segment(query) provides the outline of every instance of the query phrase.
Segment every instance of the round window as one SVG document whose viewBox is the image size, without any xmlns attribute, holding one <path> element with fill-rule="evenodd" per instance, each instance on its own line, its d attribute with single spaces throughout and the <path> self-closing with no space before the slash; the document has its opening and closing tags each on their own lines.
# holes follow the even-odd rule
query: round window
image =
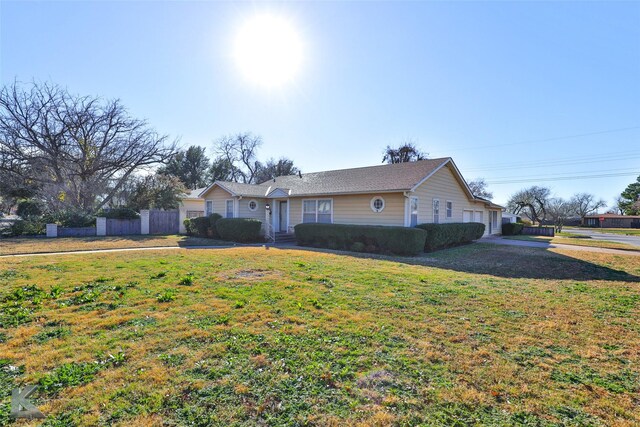
<svg viewBox="0 0 640 427">
<path fill-rule="evenodd" d="M 385 206 L 385 202 L 383 198 L 378 196 L 379 197 L 374 197 L 371 201 L 370 205 L 372 210 L 377 213 L 383 211 L 383 210 Z"/>
<path fill-rule="evenodd" d="M 250 202 L 249 200 L 248 206 L 249 210 L 254 211 L 257 209 L 257 202 L 255 200 L 251 200 Z"/>
</svg>

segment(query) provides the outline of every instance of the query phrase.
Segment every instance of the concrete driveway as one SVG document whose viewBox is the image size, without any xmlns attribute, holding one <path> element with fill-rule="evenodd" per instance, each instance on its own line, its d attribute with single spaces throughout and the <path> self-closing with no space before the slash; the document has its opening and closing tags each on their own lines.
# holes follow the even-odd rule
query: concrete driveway
<svg viewBox="0 0 640 427">
<path fill-rule="evenodd" d="M 563 231 L 574 234 L 578 234 L 590 236 L 594 240 L 603 240 L 615 242 L 624 243 L 635 246 L 640 247 L 640 236 L 635 236 L 623 235 L 600 232 L 596 229 L 580 228 L 568 228 L 564 227 Z"/>
</svg>

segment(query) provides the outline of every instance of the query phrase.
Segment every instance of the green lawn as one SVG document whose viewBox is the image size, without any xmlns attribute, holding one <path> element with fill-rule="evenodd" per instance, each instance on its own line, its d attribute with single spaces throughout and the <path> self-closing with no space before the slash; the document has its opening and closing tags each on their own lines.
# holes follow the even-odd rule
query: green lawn
<svg viewBox="0 0 640 427">
<path fill-rule="evenodd" d="M 0 424 L 7 423 L 10 388 L 20 384 L 40 384 L 35 403 L 48 417 L 44 425 L 201 426 L 309 425 L 542 426 L 631 426 L 640 423 L 638 400 L 640 372 L 640 263 L 637 257 L 476 244 L 414 258 L 395 258 L 259 248 L 112 253 L 0 259 L 0 398 Z"/>
<path fill-rule="evenodd" d="M 151 247 L 212 246 L 218 246 L 230 243 L 210 239 L 179 235 L 165 235 L 161 236 L 151 235 L 134 235 L 128 236 L 85 237 L 81 238 L 74 237 L 64 238 L 0 238 L 0 255 L 54 252 L 65 252 L 104 249 L 117 249 Z"/>
<path fill-rule="evenodd" d="M 503 236 L 504 239 L 528 241 L 541 242 L 559 244 L 604 248 L 609 249 L 617 249 L 629 251 L 640 251 L 639 247 L 624 243 L 602 240 L 596 240 L 583 236 L 577 237 L 568 233 L 562 233 L 553 238 L 544 236 L 519 235 L 513 236 Z"/>
</svg>

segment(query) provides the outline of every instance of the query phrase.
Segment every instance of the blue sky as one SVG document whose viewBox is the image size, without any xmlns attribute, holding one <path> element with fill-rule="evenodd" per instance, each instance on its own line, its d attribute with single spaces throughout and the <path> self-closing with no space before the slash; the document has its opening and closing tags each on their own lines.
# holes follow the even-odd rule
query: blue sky
<svg viewBox="0 0 640 427">
<path fill-rule="evenodd" d="M 533 184 L 549 185 L 557 196 L 567 197 L 576 192 L 589 191 L 611 202 L 640 172 L 640 2 L 285 2 L 144 2 L 107 1 L 44 2 L 3 0 L 0 4 L 0 83 L 19 81 L 50 81 L 67 86 L 72 92 L 121 99 L 133 115 L 146 119 L 159 131 L 181 139 L 181 144 L 211 147 L 214 140 L 225 134 L 250 131 L 264 138 L 260 158 L 288 156 L 306 172 L 378 164 L 384 147 L 410 138 L 432 157 L 452 156 L 466 178 L 485 177 L 498 202 L 503 204 L 514 191 Z M 238 29 L 252 16 L 268 13 L 286 18 L 297 30 L 304 46 L 304 64 L 292 83 L 270 90 L 245 80 L 233 58 L 233 41 Z M 564 180 L 516 182 L 512 181 L 559 177 Z M 587 179 L 574 176 L 628 174 Z"/>
</svg>

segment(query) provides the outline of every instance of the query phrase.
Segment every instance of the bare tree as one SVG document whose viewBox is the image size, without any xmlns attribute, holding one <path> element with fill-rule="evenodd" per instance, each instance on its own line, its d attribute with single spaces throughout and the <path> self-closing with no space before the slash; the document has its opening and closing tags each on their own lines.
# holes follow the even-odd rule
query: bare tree
<svg viewBox="0 0 640 427">
<path fill-rule="evenodd" d="M 608 208 L 607 213 L 615 214 L 619 215 L 623 215 L 624 213 L 623 209 L 621 205 L 624 201 L 622 197 L 622 196 L 619 195 L 614 198 L 614 203 Z"/>
<path fill-rule="evenodd" d="M 152 167 L 167 160 L 175 151 L 175 143 L 167 143 L 167 136 L 159 135 L 142 120 L 131 118 L 119 100 L 106 101 L 95 97 L 72 95 L 65 89 L 55 85 L 34 83 L 24 89 L 17 83 L 0 89 L 0 169 L 6 173 L 20 174 L 26 182 L 33 183 L 38 189 L 38 195 L 51 209 L 74 208 L 88 213 L 97 211 L 111 200 L 126 180 L 140 170 Z"/>
<path fill-rule="evenodd" d="M 259 136 L 255 136 L 250 133 L 240 133 L 240 134 L 225 136 L 216 141 L 214 149 L 218 157 L 217 160 L 230 167 L 229 173 L 231 181 L 246 183 L 254 183 L 256 174 L 260 166 L 256 156 L 257 149 L 262 145 L 262 140 Z"/>
<path fill-rule="evenodd" d="M 562 229 L 566 221 L 571 217 L 576 214 L 576 210 L 577 206 L 575 201 L 572 200 L 568 201 L 561 198 L 552 198 L 548 200 L 546 207 L 546 211 L 549 217 L 553 222 L 556 232 L 562 232 Z"/>
<path fill-rule="evenodd" d="M 547 213 L 547 206 L 551 192 L 549 188 L 537 186 L 532 186 L 532 187 L 524 189 L 512 195 L 507 204 L 509 211 L 517 215 L 521 213 L 525 214 L 534 222 L 540 223 L 546 219 Z"/>
<path fill-rule="evenodd" d="M 415 143 L 409 141 L 402 143 L 397 149 L 388 145 L 384 151 L 382 162 L 391 164 L 409 162 L 423 160 L 427 158 L 428 154 L 423 152 L 416 147 Z"/>
<path fill-rule="evenodd" d="M 471 191 L 474 196 L 490 200 L 493 198 L 493 193 L 488 190 L 488 186 L 484 178 L 477 178 L 477 179 L 470 181 L 467 183 Z"/>
<path fill-rule="evenodd" d="M 575 209 L 575 214 L 578 215 L 582 220 L 586 216 L 592 213 L 597 212 L 598 209 L 606 207 L 607 203 L 603 199 L 596 200 L 596 197 L 594 195 L 587 193 L 577 193 L 572 197 L 571 202 Z"/>
<path fill-rule="evenodd" d="M 265 164 L 261 164 L 256 175 L 255 180 L 256 183 L 261 183 L 272 179 L 279 176 L 295 175 L 301 171 L 294 165 L 293 160 L 283 157 L 276 161 L 273 158 L 268 160 Z"/>
</svg>

